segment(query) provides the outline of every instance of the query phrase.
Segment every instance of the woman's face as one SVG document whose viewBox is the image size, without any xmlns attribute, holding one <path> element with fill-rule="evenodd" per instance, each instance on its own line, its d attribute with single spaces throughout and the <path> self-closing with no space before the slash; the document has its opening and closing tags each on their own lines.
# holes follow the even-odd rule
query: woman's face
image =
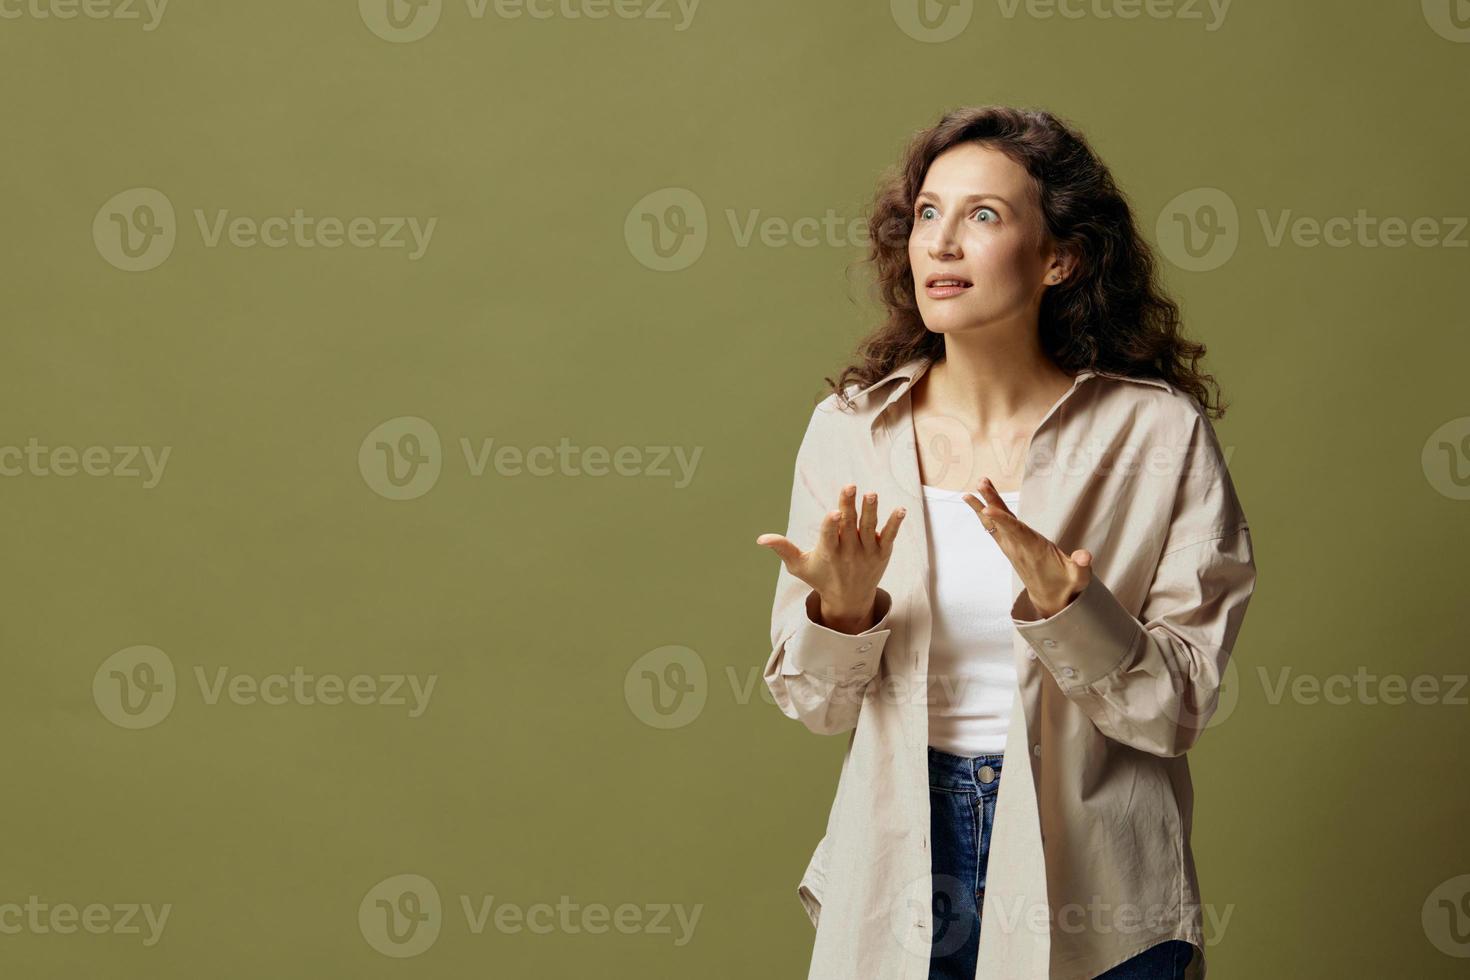
<svg viewBox="0 0 1470 980">
<path fill-rule="evenodd" d="M 1060 275 L 1065 264 L 1053 265 L 1054 250 L 1046 241 L 1044 224 L 1033 182 L 1024 168 L 999 150 L 969 142 L 943 152 L 931 163 L 916 201 L 914 221 L 908 245 L 918 310 L 928 330 L 944 333 L 1003 323 L 1033 323 L 1049 273 Z M 942 277 L 960 279 L 960 286 L 934 286 L 931 280 Z"/>
</svg>

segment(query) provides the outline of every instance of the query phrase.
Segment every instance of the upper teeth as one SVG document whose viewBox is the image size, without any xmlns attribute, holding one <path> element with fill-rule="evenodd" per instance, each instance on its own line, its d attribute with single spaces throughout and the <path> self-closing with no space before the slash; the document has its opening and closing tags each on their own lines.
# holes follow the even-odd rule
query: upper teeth
<svg viewBox="0 0 1470 980">
<path fill-rule="evenodd" d="M 932 284 L 936 286 L 955 285 L 963 285 L 962 281 L 955 279 L 941 279 L 936 281 Z"/>
</svg>

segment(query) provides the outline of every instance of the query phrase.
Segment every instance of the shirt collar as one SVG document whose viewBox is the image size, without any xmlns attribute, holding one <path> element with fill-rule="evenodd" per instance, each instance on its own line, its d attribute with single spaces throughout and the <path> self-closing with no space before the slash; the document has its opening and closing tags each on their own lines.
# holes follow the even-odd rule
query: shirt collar
<svg viewBox="0 0 1470 980">
<path fill-rule="evenodd" d="M 870 425 L 876 425 L 877 420 L 890 405 L 903 395 L 936 360 L 933 355 L 920 354 L 894 368 L 881 378 L 860 390 L 852 397 L 854 402 L 871 413 Z M 1171 388 L 1166 381 L 1156 378 L 1138 377 L 1094 369 L 1083 369 L 1074 377 L 1073 388 L 1094 376 L 1157 387 L 1167 391 Z"/>
</svg>

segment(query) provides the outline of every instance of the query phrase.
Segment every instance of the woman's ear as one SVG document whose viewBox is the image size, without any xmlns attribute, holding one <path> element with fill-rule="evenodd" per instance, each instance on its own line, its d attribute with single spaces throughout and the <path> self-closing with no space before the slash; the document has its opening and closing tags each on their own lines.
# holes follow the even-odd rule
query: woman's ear
<svg viewBox="0 0 1470 980">
<path fill-rule="evenodd" d="M 1057 285 L 1070 279 L 1074 276 L 1077 264 L 1075 254 L 1068 248 L 1060 246 L 1051 263 L 1044 281 L 1049 285 Z"/>
</svg>

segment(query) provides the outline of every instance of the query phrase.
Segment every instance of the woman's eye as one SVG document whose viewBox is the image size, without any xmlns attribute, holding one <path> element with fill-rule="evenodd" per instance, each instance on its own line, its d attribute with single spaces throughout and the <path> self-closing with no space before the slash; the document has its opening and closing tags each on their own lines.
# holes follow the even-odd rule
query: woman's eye
<svg viewBox="0 0 1470 980">
<path fill-rule="evenodd" d="M 974 216 L 988 215 L 979 219 L 984 223 L 993 223 L 999 220 L 999 215 L 995 210 L 988 207 L 981 207 L 974 212 Z M 916 212 L 919 220 L 928 220 L 932 217 L 931 212 L 937 211 L 933 205 L 920 205 Z"/>
</svg>

